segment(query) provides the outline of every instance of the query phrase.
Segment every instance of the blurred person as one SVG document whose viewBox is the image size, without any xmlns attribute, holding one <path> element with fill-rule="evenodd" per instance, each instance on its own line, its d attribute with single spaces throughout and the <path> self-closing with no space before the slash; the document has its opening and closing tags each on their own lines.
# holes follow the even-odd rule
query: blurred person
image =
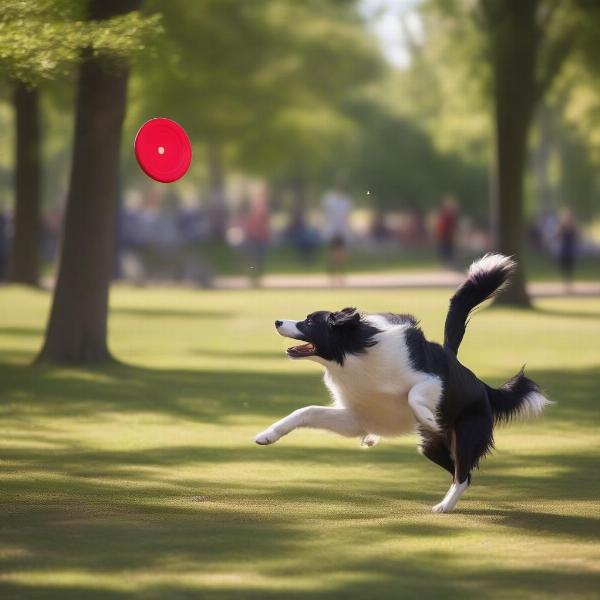
<svg viewBox="0 0 600 600">
<path fill-rule="evenodd" d="M 421 208 L 415 208 L 412 213 L 412 227 L 414 243 L 417 245 L 424 245 L 428 243 L 428 233 L 426 221 L 426 216 L 424 212 Z"/>
<path fill-rule="evenodd" d="M 376 209 L 374 213 L 370 228 L 370 234 L 375 244 L 380 246 L 385 244 L 390 239 L 390 231 L 387 225 L 384 211 L 380 209 Z"/>
<path fill-rule="evenodd" d="M 350 230 L 349 222 L 352 209 L 352 203 L 343 182 L 338 181 L 332 190 L 328 191 L 323 198 L 322 205 L 324 217 L 324 225 L 325 237 L 328 243 L 328 256 L 327 260 L 328 268 L 333 284 L 342 284 L 348 261 L 348 245 Z"/>
<path fill-rule="evenodd" d="M 319 235 L 315 228 L 308 223 L 305 215 L 298 211 L 295 211 L 287 228 L 286 235 L 293 247 L 297 250 L 304 262 L 309 263 L 314 262 L 315 252 L 319 244 Z"/>
<path fill-rule="evenodd" d="M 453 267 L 455 256 L 455 239 L 458 222 L 458 211 L 456 201 L 453 196 L 446 196 L 443 201 L 442 206 L 437 216 L 435 223 L 435 234 L 436 242 L 440 258 L 443 265 L 449 268 Z"/>
<path fill-rule="evenodd" d="M 251 277 L 253 286 L 256 287 L 260 286 L 260 281 L 263 274 L 267 251 L 271 236 L 270 219 L 269 196 L 268 188 L 265 186 L 261 186 L 252 195 L 248 203 L 242 218 L 242 224 L 246 249 L 251 262 Z"/>
<path fill-rule="evenodd" d="M 180 242 L 175 209 L 164 207 L 164 200 L 156 190 L 151 188 L 143 198 L 140 206 L 129 215 L 129 227 L 133 229 L 133 237 L 141 269 L 138 275 L 138 283 L 144 283 L 150 280 L 172 280 L 178 278 L 179 247 Z"/>
<path fill-rule="evenodd" d="M 568 292 L 572 291 L 572 285 L 577 256 L 578 229 L 573 215 L 570 209 L 566 208 L 560 213 L 558 230 L 557 234 L 558 240 L 558 258 L 559 266 L 562 272 L 565 285 L 565 290 Z"/>
<path fill-rule="evenodd" d="M 184 197 L 178 201 L 178 205 L 176 217 L 176 223 L 180 244 L 180 265 L 182 280 L 209 289 L 213 284 L 214 272 L 211 266 L 200 254 L 200 244 L 209 238 L 211 230 L 208 215 L 197 198 Z"/>
</svg>

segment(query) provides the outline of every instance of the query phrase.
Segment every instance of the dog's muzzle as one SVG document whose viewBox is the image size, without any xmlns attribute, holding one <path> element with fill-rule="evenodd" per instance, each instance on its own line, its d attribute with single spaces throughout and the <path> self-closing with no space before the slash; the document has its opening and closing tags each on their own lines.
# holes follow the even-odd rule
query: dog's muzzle
<svg viewBox="0 0 600 600">
<path fill-rule="evenodd" d="M 288 320 L 275 320 L 275 326 L 279 334 L 285 337 L 296 339 L 303 339 L 303 335 L 296 325 L 298 321 Z"/>
</svg>

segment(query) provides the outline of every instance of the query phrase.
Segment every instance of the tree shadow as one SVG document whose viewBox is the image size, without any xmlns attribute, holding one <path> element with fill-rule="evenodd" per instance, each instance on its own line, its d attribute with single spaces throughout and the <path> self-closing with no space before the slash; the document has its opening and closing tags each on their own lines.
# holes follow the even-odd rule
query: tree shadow
<svg viewBox="0 0 600 600">
<path fill-rule="evenodd" d="M 282 359 L 286 358 L 285 350 L 275 351 L 263 351 L 259 350 L 237 351 L 234 349 L 229 348 L 222 350 L 201 348 L 189 350 L 189 352 L 195 356 L 206 358 L 218 358 L 265 359 Z"/>
<path fill-rule="evenodd" d="M 252 414 L 266 416 L 275 415 L 317 401 L 327 402 L 327 395 L 317 374 L 254 373 L 247 371 L 193 371 L 182 369 L 150 369 L 123 364 L 91 369 L 73 370 L 44 367 L 33 368 L 0 362 L 0 385 L 5 395 L 17 395 L 25 401 L 32 416 L 51 414 L 55 416 L 68 416 L 75 412 L 82 417 L 113 411 L 124 413 L 143 411 L 213 423 L 227 423 L 230 419 Z M 18 414 L 22 409 L 22 402 L 4 404 L 1 411 L 6 416 Z M 30 353 L 10 352 L 19 356 Z"/>
<path fill-rule="evenodd" d="M 588 319 L 598 321 L 600 320 L 600 312 L 581 311 L 569 309 L 564 310 L 562 309 L 557 309 L 535 306 L 534 309 L 535 313 L 545 316 L 553 316 L 580 319 Z"/>
<path fill-rule="evenodd" d="M 465 534 L 480 524 L 493 524 L 543 543 L 548 536 L 588 544 L 598 538 L 598 521 L 595 516 L 536 512 L 534 501 L 594 501 L 600 493 L 596 457 L 589 452 L 515 453 L 503 449 L 484 462 L 456 515 L 430 515 L 427 511 L 444 493 L 450 478 L 407 445 L 381 445 L 365 451 L 352 444 L 302 448 L 290 437 L 271 448 L 258 448 L 248 439 L 231 439 L 226 446 L 203 443 L 168 446 L 157 440 L 151 448 L 97 450 L 44 427 L 44 416 L 69 418 L 76 414 L 101 424 L 105 414 L 145 413 L 182 421 L 182 426 L 204 423 L 224 427 L 250 417 L 264 419 L 265 424 L 302 405 L 328 402 L 320 374 L 171 369 L 155 370 L 126 365 L 80 371 L 0 365 L 0 417 L 36 427 L 3 433 L 2 540 L 0 558 L 0 570 L 5 573 L 51 572 L 83 572 L 99 577 L 99 584 L 19 583 L 9 578 L 0 581 L 0 593 L 9 598 L 105 598 L 117 600 L 139 598 L 282 598 L 282 591 L 264 583 L 270 579 L 294 577 L 305 568 L 320 581 L 333 575 L 327 585 L 291 587 L 284 592 L 287 598 L 488 598 L 589 594 L 599 581 L 583 565 L 568 572 L 524 564 L 516 569 L 475 567 L 459 552 Z M 551 426 L 577 435 L 579 428 L 590 427 L 598 413 L 596 399 L 600 370 L 594 369 L 531 372 L 559 403 L 547 413 Z M 388 540 L 457 540 L 456 550 L 373 555 L 368 549 L 371 535 Z M 101 581 L 104 576 L 168 570 L 175 565 L 171 582 L 149 582 L 146 587 L 114 589 Z M 274 473 L 272 481 L 240 483 L 206 475 L 210 467 L 236 465 Z M 307 554 L 322 535 L 337 535 L 330 560 L 314 561 Z M 348 478 L 327 482 L 311 476 L 311 465 L 348 469 Z M 342 542 L 349 526 L 365 538 L 365 550 L 349 548 Z M 184 575 L 224 574 L 220 585 L 192 584 Z M 276 472 L 283 465 L 296 476 L 278 483 Z M 532 510 L 510 504 L 513 498 L 531 498 Z M 317 531 L 301 527 L 306 519 L 320 523 Z M 248 572 L 263 578 L 249 586 L 244 580 Z M 374 466 L 389 471 L 389 475 L 372 477 Z M 164 478 L 166 474 L 187 470 L 191 475 Z"/>
<path fill-rule="evenodd" d="M 0 327 L 0 335 L 12 336 L 23 337 L 38 337 L 42 335 L 43 329 L 35 327 L 26 327 L 8 326 Z"/>
<path fill-rule="evenodd" d="M 157 308 L 129 307 L 118 306 L 111 309 L 111 315 L 118 315 L 131 316 L 143 318 L 186 318 L 201 319 L 224 318 L 230 317 L 235 314 L 231 311 L 182 308 Z"/>
</svg>

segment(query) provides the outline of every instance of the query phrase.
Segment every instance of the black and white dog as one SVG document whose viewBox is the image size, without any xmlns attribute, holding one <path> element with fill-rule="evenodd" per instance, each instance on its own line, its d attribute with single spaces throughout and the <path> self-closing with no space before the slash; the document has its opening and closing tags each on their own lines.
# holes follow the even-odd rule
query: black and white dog
<svg viewBox="0 0 600 600">
<path fill-rule="evenodd" d="M 453 475 L 453 482 L 444 499 L 432 508 L 434 512 L 451 512 L 470 482 L 471 472 L 493 447 L 493 430 L 495 423 L 508 421 L 517 416 L 538 416 L 549 402 L 535 383 L 520 372 L 498 389 L 490 388 L 458 361 L 456 355 L 464 334 L 469 315 L 475 307 L 498 292 L 506 283 L 516 264 L 511 259 L 497 254 L 488 254 L 471 265 L 467 278 L 451 299 L 446 321 L 443 345 L 427 341 L 414 316 L 403 314 L 362 314 L 352 307 L 337 312 L 321 311 L 310 314 L 303 321 L 279 320 L 274 323 L 280 335 L 306 342 L 286 350 L 289 358 L 314 360 L 325 367 L 325 382 L 335 402 L 332 407 L 308 406 L 295 411 L 256 436 L 255 442 L 261 445 L 271 444 L 300 426 L 329 430 L 345 436 L 362 438 L 363 445 L 373 446 L 381 436 L 395 436 L 417 430 L 421 435 L 421 453 Z"/>
</svg>

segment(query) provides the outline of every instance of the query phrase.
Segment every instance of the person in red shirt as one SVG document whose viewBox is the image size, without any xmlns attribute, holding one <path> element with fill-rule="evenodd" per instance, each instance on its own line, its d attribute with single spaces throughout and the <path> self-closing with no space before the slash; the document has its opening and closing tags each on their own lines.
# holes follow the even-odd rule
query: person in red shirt
<svg viewBox="0 0 600 600">
<path fill-rule="evenodd" d="M 435 233 L 436 243 L 441 261 L 445 266 L 450 267 L 453 265 L 455 254 L 455 237 L 458 219 L 458 213 L 455 199 L 451 196 L 447 196 L 444 200 L 435 224 Z"/>
<path fill-rule="evenodd" d="M 260 279 L 263 273 L 266 256 L 271 237 L 269 199 L 268 188 L 262 187 L 255 193 L 250 201 L 249 206 L 243 220 L 244 239 L 248 254 L 251 261 L 251 274 L 254 287 L 260 285 Z"/>
</svg>

